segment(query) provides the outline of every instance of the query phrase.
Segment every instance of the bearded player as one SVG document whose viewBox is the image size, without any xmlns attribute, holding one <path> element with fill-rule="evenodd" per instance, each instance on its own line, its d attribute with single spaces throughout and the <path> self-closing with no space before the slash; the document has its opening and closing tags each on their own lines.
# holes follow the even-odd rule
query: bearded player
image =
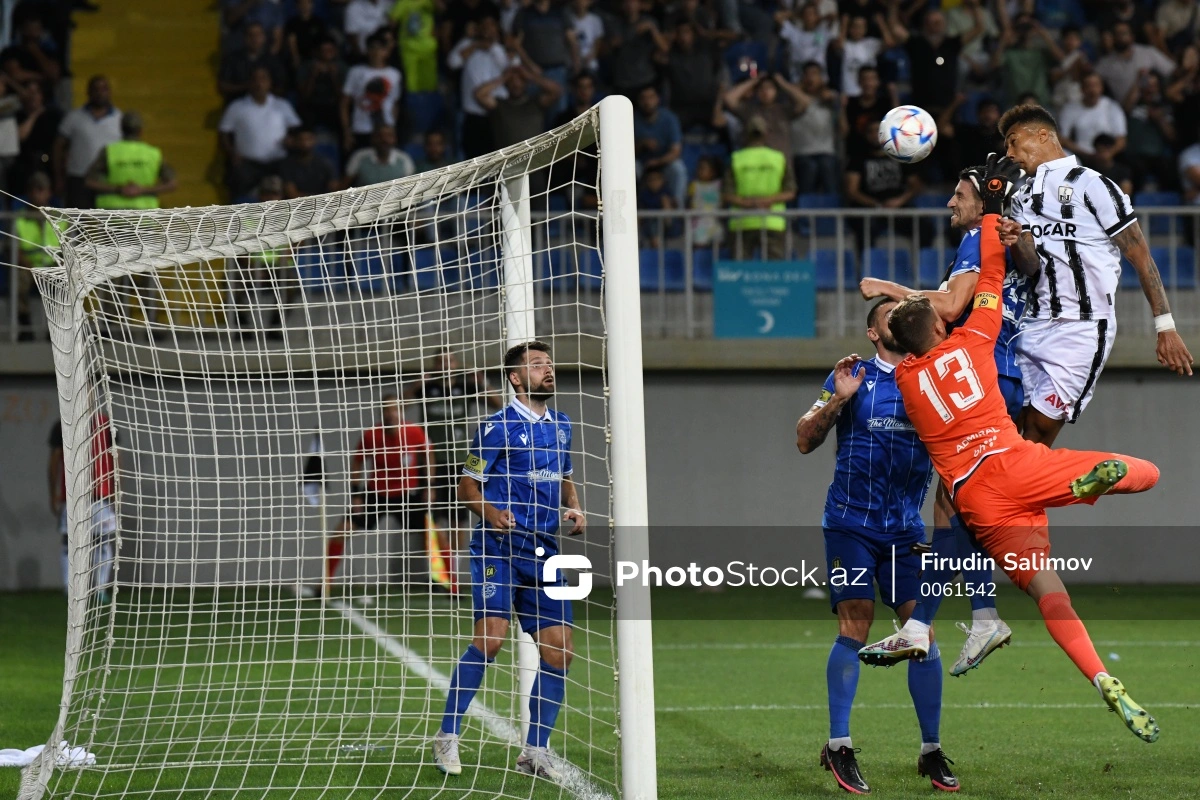
<svg viewBox="0 0 1200 800">
<path fill-rule="evenodd" d="M 1054 450 L 1022 438 L 1007 412 L 992 352 L 1004 318 L 1000 298 L 1005 272 L 1004 250 L 998 235 L 1000 216 L 1022 173 L 1010 160 L 993 155 L 989 159 L 981 189 L 985 215 L 981 235 L 982 267 L 971 314 L 966 324 L 950 334 L 926 296 L 915 295 L 896 305 L 888 324 L 897 343 L 912 354 L 896 368 L 897 382 L 908 414 L 964 522 L 1015 584 L 1035 599 L 1050 634 L 1134 734 L 1150 743 L 1159 737 L 1157 722 L 1127 694 L 1122 682 L 1108 674 L 1057 573 L 1045 567 L 1050 548 L 1046 508 L 1094 502 L 1105 493 L 1137 493 L 1153 488 L 1159 477 L 1157 466 L 1145 460 L 1106 452 Z M 893 653 L 896 661 L 925 655 L 929 647 L 929 626 L 911 618 L 898 633 L 868 647 L 878 653 Z"/>
<path fill-rule="evenodd" d="M 474 627 L 472 641 L 459 660 L 450 684 L 442 726 L 431 743 L 436 767 L 448 775 L 462 774 L 458 743 L 463 718 L 480 687 L 488 664 L 494 660 L 506 639 L 514 610 L 522 629 L 537 642 L 541 661 L 530 693 L 528 734 L 525 747 L 515 763 L 517 771 L 558 782 L 562 779 L 547 745 L 565 695 L 565 679 L 573 654 L 573 612 L 570 600 L 550 598 L 546 586 L 566 585 L 561 576 L 557 585 L 543 579 L 545 561 L 559 552 L 560 507 L 573 535 L 583 533 L 587 525 L 571 475 L 571 422 L 564 413 L 546 407 L 555 392 L 555 370 L 548 345 L 533 340 L 510 348 L 504 356 L 505 377 L 515 396 L 509 406 L 485 419 L 472 441 L 457 492 L 463 506 L 480 519 L 471 536 L 470 545 Z"/>
</svg>

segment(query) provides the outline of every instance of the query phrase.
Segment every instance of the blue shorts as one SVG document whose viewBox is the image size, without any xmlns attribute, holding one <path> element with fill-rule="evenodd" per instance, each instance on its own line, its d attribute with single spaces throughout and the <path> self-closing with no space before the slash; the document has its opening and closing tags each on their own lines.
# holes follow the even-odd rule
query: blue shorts
<svg viewBox="0 0 1200 800">
<path fill-rule="evenodd" d="M 1005 401 L 1009 415 L 1015 422 L 1024 404 L 1024 388 L 1020 377 L 1012 377 L 1001 374 L 998 378 L 998 384 Z"/>
<path fill-rule="evenodd" d="M 910 530 L 899 536 L 883 536 L 875 533 L 845 528 L 823 528 L 824 535 L 831 606 L 835 614 L 839 602 L 855 599 L 875 600 L 877 583 L 882 601 L 893 609 L 920 597 L 921 557 L 912 551 L 912 546 L 924 540 L 923 530 Z M 895 549 L 895 564 L 893 569 L 893 545 Z M 835 585 L 835 581 L 842 581 L 845 585 Z"/>
<path fill-rule="evenodd" d="M 547 584 L 539 578 L 543 560 L 517 555 L 506 555 L 487 553 L 474 541 L 470 544 L 473 610 L 476 623 L 483 617 L 499 617 L 511 621 L 511 614 L 514 609 L 521 627 L 527 633 L 531 634 L 543 628 L 562 625 L 573 626 L 573 611 L 571 601 L 551 599 L 543 590 L 546 585 L 568 585 L 564 577 L 555 582 Z"/>
</svg>

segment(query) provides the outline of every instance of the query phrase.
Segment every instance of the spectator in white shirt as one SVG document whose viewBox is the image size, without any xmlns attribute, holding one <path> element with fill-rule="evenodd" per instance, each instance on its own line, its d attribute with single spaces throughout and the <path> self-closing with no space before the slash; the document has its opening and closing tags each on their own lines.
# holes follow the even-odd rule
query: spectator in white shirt
<svg viewBox="0 0 1200 800">
<path fill-rule="evenodd" d="M 1102 77 L 1114 96 L 1119 101 L 1123 100 L 1137 81 L 1140 73 L 1144 70 L 1157 72 L 1164 79 L 1169 78 L 1176 68 L 1175 62 L 1155 47 L 1135 43 L 1132 29 L 1127 22 L 1118 22 L 1113 28 L 1113 51 L 1098 62 L 1096 66 L 1096 73 Z"/>
<path fill-rule="evenodd" d="M 389 22 L 388 15 L 394 4 L 393 0 L 351 0 L 345 9 L 343 27 L 348 41 L 356 53 L 363 56 L 367 53 L 369 45 L 368 39 L 383 28 L 387 27 Z"/>
<path fill-rule="evenodd" d="M 605 34 L 604 24 L 600 16 L 591 11 L 592 0 L 572 0 L 571 5 L 567 12 L 567 18 L 575 37 L 572 44 L 572 71 L 576 74 L 583 71 L 594 73 L 598 70 L 598 47 Z"/>
<path fill-rule="evenodd" d="M 875 67 L 879 53 L 893 46 L 890 30 L 886 25 L 882 27 L 883 39 L 867 36 L 868 22 L 864 16 L 852 16 L 843 27 L 838 38 L 832 41 L 829 46 L 832 52 L 839 52 L 841 57 L 841 92 L 844 97 L 858 97 L 861 91 L 858 81 L 859 70 L 867 66 Z"/>
<path fill-rule="evenodd" d="M 822 19 L 817 3 L 809 1 L 791 13 L 779 12 L 780 23 L 779 36 L 788 46 L 788 53 L 791 80 L 796 83 L 802 80 L 806 63 L 815 62 L 820 66 L 822 72 L 826 74 L 826 56 L 829 44 L 837 37 L 837 26 L 834 22 Z"/>
<path fill-rule="evenodd" d="M 67 113 L 60 124 L 52 155 L 56 194 L 65 200 L 65 207 L 91 208 L 95 196 L 86 186 L 87 173 L 98 155 L 107 145 L 122 138 L 120 126 L 121 112 L 112 105 L 110 85 L 105 76 L 93 76 L 88 83 L 88 100 L 85 105 Z"/>
<path fill-rule="evenodd" d="M 1082 157 L 1085 162 L 1094 152 L 1093 142 L 1098 135 L 1106 134 L 1115 140 L 1113 155 L 1117 155 L 1126 147 L 1127 123 L 1125 113 L 1121 106 L 1111 98 L 1104 95 L 1104 83 L 1100 76 L 1094 73 L 1084 78 L 1081 84 L 1082 102 L 1069 104 L 1063 109 L 1059 122 L 1060 139 L 1064 148 Z"/>
<path fill-rule="evenodd" d="M 228 160 L 228 187 L 233 198 L 246 196 L 268 175 L 273 173 L 277 163 L 286 155 L 285 142 L 289 129 L 300 125 L 301 121 L 291 104 L 286 100 L 271 94 L 271 75 L 269 70 L 260 67 L 253 72 L 250 93 L 227 106 L 219 125 L 222 144 Z"/>
<path fill-rule="evenodd" d="M 1181 185 L 1185 202 L 1196 205 L 1200 205 L 1200 143 L 1195 143 L 1183 150 L 1179 155 L 1178 166 Z"/>
<path fill-rule="evenodd" d="M 476 99 L 476 90 L 481 86 L 501 76 L 508 67 L 514 63 L 514 59 L 499 41 L 499 24 L 495 16 L 488 15 L 478 20 L 476 37 L 467 44 L 461 43 L 454 48 L 447 60 L 447 65 L 452 69 L 462 68 L 460 83 L 463 116 L 461 141 L 464 154 L 468 159 L 491 151 L 491 129 L 487 112 Z M 502 86 L 498 92 L 505 92 Z"/>
<path fill-rule="evenodd" d="M 378 124 L 395 125 L 397 107 L 400 97 L 402 76 L 399 70 L 387 64 L 389 47 L 387 39 L 376 33 L 369 38 L 367 46 L 367 63 L 354 66 L 348 71 L 342 91 L 341 112 L 344 146 L 347 152 L 369 146 L 372 132 Z"/>
</svg>

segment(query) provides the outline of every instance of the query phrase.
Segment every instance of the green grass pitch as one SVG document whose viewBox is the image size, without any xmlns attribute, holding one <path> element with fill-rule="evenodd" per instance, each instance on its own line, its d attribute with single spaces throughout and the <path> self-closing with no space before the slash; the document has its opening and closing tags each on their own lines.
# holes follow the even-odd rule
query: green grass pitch
<svg viewBox="0 0 1200 800">
<path fill-rule="evenodd" d="M 1200 587 L 1075 587 L 1075 604 L 1110 669 L 1158 719 L 1164 732 L 1157 744 L 1143 744 L 1125 729 L 1047 636 L 1030 600 L 1003 590 L 999 608 L 1014 629 L 1014 643 L 964 678 L 945 678 L 942 741 L 964 786 L 960 796 L 988 798 L 1183 798 L 1200 796 L 1200 620 Z M 385 796 L 432 797 L 453 785 L 430 767 L 389 766 L 392 756 L 359 755 L 315 768 L 294 757 L 296 749 L 327 738 L 334 717 L 341 737 L 352 734 L 416 755 L 440 712 L 443 694 L 368 639 L 349 646 L 331 618 L 309 600 L 288 623 L 295 634 L 291 647 L 273 650 L 269 672 L 253 674 L 225 665 L 231 647 L 249 661 L 262 657 L 252 636 L 225 642 L 214 649 L 180 654 L 170 647 L 115 656 L 109 684 L 127 705 L 125 734 L 198 724 L 207 741 L 220 743 L 222 732 L 185 719 L 250 700 L 238 694 L 240 680 L 269 687 L 254 698 L 263 717 L 253 734 L 280 747 L 281 764 L 236 768 L 205 766 L 162 774 L 150 769 L 78 772 L 70 784 L 79 795 L 193 797 L 263 797 L 258 784 L 295 787 L 271 796 L 302 798 L 377 797 L 378 790 L 354 792 L 341 788 L 356 783 L 390 787 Z M 735 590 L 719 595 L 667 589 L 655 593 L 655 663 L 659 796 L 663 798 L 834 798 L 843 794 L 817 765 L 818 750 L 827 734 L 824 665 L 837 625 L 821 601 L 804 601 L 788 590 Z M 46 740 L 60 701 L 66 606 L 60 594 L 5 595 L 0 622 L 0 747 L 26 746 Z M 936 793 L 915 772 L 918 730 L 902 667 L 862 670 L 852 729 L 862 768 L 877 797 L 924 798 Z M 482 796 L 559 797 L 558 791 L 499 768 L 516 753 L 484 735 L 479 719 L 469 722 L 461 784 Z M 610 701 L 597 691 L 589 698 L 573 685 L 568 701 L 584 710 L 567 709 L 552 745 L 581 762 L 585 737 L 601 751 L 615 749 Z M 466 639 L 452 637 L 433 616 L 402 619 L 381 608 L 361 612 L 447 672 Z M 600 678 L 609 662 L 607 620 L 590 620 L 573 676 L 592 668 Z M 339 692 L 347 665 L 359 657 L 372 664 L 374 685 L 397 689 L 367 697 Z M 949 622 L 970 616 L 964 600 L 950 600 L 939 615 L 944 664 L 949 665 L 963 640 Z M 501 717 L 516 715 L 510 701 L 511 674 L 501 664 L 483 696 Z M 179 636 L 180 616 L 140 614 L 140 635 Z M 154 685 L 141 685 L 153 671 L 122 672 L 120 667 L 152 653 L 157 662 L 187 665 L 160 671 Z M 0 770 L 0 798 L 16 796 L 18 770 Z M 611 759 L 599 754 L 590 768 L 602 781 L 613 779 Z M 202 677 L 206 692 L 172 692 L 172 685 L 195 685 Z M 260 601 L 251 606 L 268 618 L 287 617 Z M 206 622 L 215 631 L 234 630 L 218 614 Z M 873 634 L 891 629 L 882 606 Z M 431 625 L 437 650 L 427 654 Z"/>
</svg>

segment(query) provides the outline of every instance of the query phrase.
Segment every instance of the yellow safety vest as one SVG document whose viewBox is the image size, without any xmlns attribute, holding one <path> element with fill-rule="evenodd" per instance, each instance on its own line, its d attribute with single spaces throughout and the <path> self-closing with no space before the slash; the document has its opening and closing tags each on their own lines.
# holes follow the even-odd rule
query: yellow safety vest
<svg viewBox="0 0 1200 800">
<path fill-rule="evenodd" d="M 35 268 L 54 266 L 55 259 L 45 248 L 56 249 L 60 246 L 59 229 L 47 219 L 28 216 L 20 216 L 15 219 L 15 232 L 19 240 L 19 248 L 28 263 Z"/>
<path fill-rule="evenodd" d="M 151 187 L 158 183 L 162 161 L 162 150 L 140 141 L 120 141 L 108 144 L 105 150 L 107 165 L 107 183 L 119 187 L 131 183 L 143 187 Z M 152 209 L 160 206 L 156 195 L 144 195 L 136 197 L 126 197 L 118 193 L 97 195 L 96 206 L 102 209 Z"/>
<path fill-rule="evenodd" d="M 731 162 L 736 194 L 741 197 L 763 197 L 781 192 L 786 171 L 786 158 L 783 153 L 765 146 L 755 146 L 736 151 L 732 154 Z M 787 222 L 782 216 L 768 215 L 767 216 L 739 217 L 730 220 L 729 226 L 732 231 L 756 230 L 785 231 Z M 771 210 L 780 211 L 785 209 L 784 202 L 771 205 Z"/>
</svg>

